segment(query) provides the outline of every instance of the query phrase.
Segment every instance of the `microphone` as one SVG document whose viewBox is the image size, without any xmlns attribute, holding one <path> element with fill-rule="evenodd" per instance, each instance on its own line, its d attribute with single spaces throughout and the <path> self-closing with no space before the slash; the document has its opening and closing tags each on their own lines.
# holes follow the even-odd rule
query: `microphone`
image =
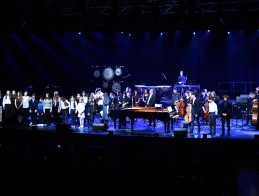
<svg viewBox="0 0 259 196">
<path fill-rule="evenodd" d="M 131 76 L 131 74 L 126 75 L 128 76 L 121 77 L 124 79 Z"/>
<path fill-rule="evenodd" d="M 162 73 L 162 77 L 163 76 L 166 81 L 167 79 L 164 73 Z"/>
</svg>

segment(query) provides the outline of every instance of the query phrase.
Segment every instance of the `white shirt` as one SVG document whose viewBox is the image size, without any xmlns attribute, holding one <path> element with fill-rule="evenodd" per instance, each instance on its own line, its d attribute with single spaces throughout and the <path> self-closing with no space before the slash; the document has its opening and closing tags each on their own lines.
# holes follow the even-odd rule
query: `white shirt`
<svg viewBox="0 0 259 196">
<path fill-rule="evenodd" d="M 88 101 L 88 97 L 86 96 L 84 96 L 83 99 L 84 104 L 86 105 Z"/>
<path fill-rule="evenodd" d="M 70 107 L 70 102 L 67 100 L 66 99 L 64 103 L 64 101 L 61 100 L 60 105 L 61 110 L 62 109 L 66 109 Z M 65 103 L 66 101 L 67 105 L 65 105 Z"/>
<path fill-rule="evenodd" d="M 213 101 L 209 103 L 209 114 L 211 112 L 215 112 L 216 116 L 218 113 L 218 111 L 217 104 Z"/>
<path fill-rule="evenodd" d="M 23 96 L 23 108 L 29 108 L 29 102 L 31 98 L 28 96 Z"/>
<path fill-rule="evenodd" d="M 147 101 L 147 105 L 148 105 L 152 95 L 154 94 L 150 94 L 148 100 Z"/>
<path fill-rule="evenodd" d="M 5 104 L 11 104 L 11 101 L 10 96 L 6 96 L 6 94 L 3 98 L 2 105 L 4 108 Z"/>
<path fill-rule="evenodd" d="M 193 100 L 192 104 L 194 105 L 194 103 L 196 99 L 197 98 L 193 98 Z"/>
</svg>

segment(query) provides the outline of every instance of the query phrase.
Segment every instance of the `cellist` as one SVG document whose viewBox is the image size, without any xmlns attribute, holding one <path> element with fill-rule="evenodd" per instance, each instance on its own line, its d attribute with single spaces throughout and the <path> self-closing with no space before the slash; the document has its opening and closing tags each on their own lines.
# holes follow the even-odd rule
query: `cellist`
<svg viewBox="0 0 259 196">
<path fill-rule="evenodd" d="M 186 108 L 189 103 L 191 103 L 191 100 L 190 91 L 185 91 L 184 95 L 182 99 L 183 99 L 184 107 L 184 111 L 186 111 Z"/>
<path fill-rule="evenodd" d="M 171 96 L 171 107 L 176 109 L 178 112 L 180 108 L 180 100 L 181 96 L 180 98 L 180 93 L 177 92 L 177 88 L 174 87 L 173 90 L 173 92 Z"/>
<path fill-rule="evenodd" d="M 171 106 L 175 106 L 177 104 L 175 103 L 179 101 L 181 97 L 180 98 L 180 94 L 181 93 L 177 92 L 177 88 L 174 87 L 173 90 L 173 92 L 171 96 Z"/>
</svg>

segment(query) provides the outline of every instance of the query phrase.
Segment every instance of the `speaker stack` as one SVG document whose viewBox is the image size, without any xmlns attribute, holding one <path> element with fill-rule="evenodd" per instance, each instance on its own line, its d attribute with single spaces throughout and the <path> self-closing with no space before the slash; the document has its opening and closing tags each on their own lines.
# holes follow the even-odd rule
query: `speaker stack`
<svg viewBox="0 0 259 196">
<path fill-rule="evenodd" d="M 2 112 L 3 114 L 2 110 L 2 106 L 0 106 L 0 125 L 2 122 Z M 1 97 L 2 97 L 1 90 L 0 91 L 0 100 L 2 100 Z"/>
<path fill-rule="evenodd" d="M 98 132 L 107 131 L 107 125 L 104 123 L 93 123 L 93 131 Z"/>
<path fill-rule="evenodd" d="M 187 137 L 187 128 L 174 128 L 174 137 Z"/>
</svg>

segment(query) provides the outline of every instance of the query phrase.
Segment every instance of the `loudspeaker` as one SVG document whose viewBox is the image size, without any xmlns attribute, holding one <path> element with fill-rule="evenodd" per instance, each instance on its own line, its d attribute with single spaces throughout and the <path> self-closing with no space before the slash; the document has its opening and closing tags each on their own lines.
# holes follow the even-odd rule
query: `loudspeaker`
<svg viewBox="0 0 259 196">
<path fill-rule="evenodd" d="M 98 131 L 96 132 L 101 131 L 105 131 L 108 129 L 105 127 L 108 127 L 104 124 L 106 123 L 93 123 L 93 131 Z"/>
<path fill-rule="evenodd" d="M 2 123 L 2 106 L 0 106 L 0 123 Z"/>
<path fill-rule="evenodd" d="M 187 128 L 174 128 L 174 137 L 187 137 Z"/>
<path fill-rule="evenodd" d="M 57 124 L 56 127 L 56 132 L 59 133 L 72 133 L 72 129 L 70 124 Z"/>
</svg>

